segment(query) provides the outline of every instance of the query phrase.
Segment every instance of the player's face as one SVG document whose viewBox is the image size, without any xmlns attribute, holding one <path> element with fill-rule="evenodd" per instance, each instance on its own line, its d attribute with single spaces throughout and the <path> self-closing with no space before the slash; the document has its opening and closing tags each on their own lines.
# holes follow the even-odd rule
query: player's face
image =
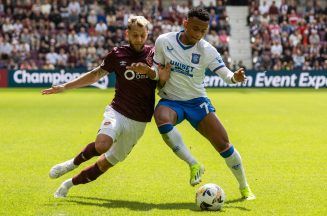
<svg viewBox="0 0 327 216">
<path fill-rule="evenodd" d="M 205 35 L 207 33 L 208 29 L 209 22 L 207 21 L 203 21 L 195 17 L 192 17 L 184 21 L 185 34 L 186 38 L 187 39 L 189 44 L 194 44 L 201 40 Z"/>
<path fill-rule="evenodd" d="M 142 27 L 137 25 L 133 25 L 130 29 L 127 30 L 127 35 L 129 43 L 134 50 L 139 52 L 140 50 L 141 52 L 147 39 L 148 33 L 148 31 L 146 27 Z"/>
</svg>

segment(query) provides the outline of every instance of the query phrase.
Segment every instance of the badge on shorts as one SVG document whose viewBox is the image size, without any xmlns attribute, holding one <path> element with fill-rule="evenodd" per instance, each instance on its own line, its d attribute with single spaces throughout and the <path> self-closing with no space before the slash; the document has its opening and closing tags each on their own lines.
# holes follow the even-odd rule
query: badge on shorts
<svg viewBox="0 0 327 216">
<path fill-rule="evenodd" d="M 200 54 L 198 54 L 192 53 L 192 57 L 191 62 L 195 64 L 198 64 L 200 60 Z"/>
<path fill-rule="evenodd" d="M 111 124 L 111 122 L 109 121 L 105 121 L 107 122 L 104 122 L 105 127 L 106 126 Z"/>
</svg>

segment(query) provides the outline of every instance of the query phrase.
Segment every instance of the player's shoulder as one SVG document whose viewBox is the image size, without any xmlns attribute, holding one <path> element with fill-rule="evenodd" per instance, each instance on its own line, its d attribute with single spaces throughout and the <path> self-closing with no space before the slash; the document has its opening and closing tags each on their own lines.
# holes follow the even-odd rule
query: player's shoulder
<svg viewBox="0 0 327 216">
<path fill-rule="evenodd" d="M 113 47 L 109 52 L 110 55 L 117 57 L 122 57 L 128 55 L 129 55 L 130 49 L 131 49 L 129 45 L 123 45 L 121 46 Z"/>
<path fill-rule="evenodd" d="M 121 45 L 123 46 L 114 47 L 112 50 L 112 52 L 116 53 L 127 52 L 129 49 L 129 45 Z"/>
<path fill-rule="evenodd" d="M 198 48 L 202 50 L 203 52 L 208 53 L 208 52 L 211 53 L 218 53 L 217 49 L 213 46 L 207 41 L 203 39 L 201 39 L 198 44 Z"/>
<path fill-rule="evenodd" d="M 154 51 L 154 46 L 152 45 L 144 45 L 144 48 L 146 52 L 150 52 L 149 53 Z"/>
<path fill-rule="evenodd" d="M 168 40 L 175 39 L 177 34 L 179 33 L 177 32 L 167 32 L 169 33 L 165 33 L 160 35 L 159 36 L 156 41 L 157 42 L 161 42 L 165 40 Z"/>
<path fill-rule="evenodd" d="M 113 48 L 108 50 L 108 55 L 112 55 L 113 56 L 118 54 L 121 53 L 124 48 L 122 47 L 113 47 Z"/>
</svg>

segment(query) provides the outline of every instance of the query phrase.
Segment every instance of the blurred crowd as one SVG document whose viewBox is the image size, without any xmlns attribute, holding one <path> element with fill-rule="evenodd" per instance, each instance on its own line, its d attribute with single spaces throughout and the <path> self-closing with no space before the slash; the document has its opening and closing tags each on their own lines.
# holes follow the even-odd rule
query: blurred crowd
<svg viewBox="0 0 327 216">
<path fill-rule="evenodd" d="M 248 23 L 250 28 L 253 63 L 254 69 L 259 70 L 327 70 L 327 11 L 326 7 L 322 7 L 321 2 L 317 0 L 311 1 L 306 1 L 305 6 L 300 8 L 295 0 L 281 0 L 281 4 L 277 5 L 275 1 L 271 1 L 271 5 L 264 1 L 260 5 L 258 0 L 250 1 Z"/>
<path fill-rule="evenodd" d="M 182 22 L 193 2 L 178 4 L 174 1 L 164 8 L 161 1 L 129 0 L 16 0 L 0 0 L 0 68 L 11 69 L 44 69 L 67 68 L 92 68 L 98 66 L 107 53 L 115 46 L 126 44 L 124 32 L 126 28 L 128 18 L 132 15 L 144 15 L 150 22 L 148 44 L 154 44 L 155 39 L 161 34 L 172 31 L 180 31 L 182 27 Z M 210 5 L 206 7 L 210 13 L 210 28 L 206 39 L 219 50 L 227 64 L 231 62 L 228 51 L 228 45 L 230 28 L 223 0 L 218 0 L 216 6 Z"/>
</svg>

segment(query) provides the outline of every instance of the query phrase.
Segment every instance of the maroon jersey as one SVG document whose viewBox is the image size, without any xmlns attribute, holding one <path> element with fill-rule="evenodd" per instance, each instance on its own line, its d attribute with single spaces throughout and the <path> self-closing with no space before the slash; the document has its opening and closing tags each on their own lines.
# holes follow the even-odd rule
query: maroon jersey
<svg viewBox="0 0 327 216">
<path fill-rule="evenodd" d="M 132 63 L 143 62 L 152 67 L 152 60 L 154 53 L 154 48 L 150 46 L 145 46 L 142 52 L 136 52 L 128 45 L 124 46 L 116 47 L 110 52 L 107 55 L 100 67 L 110 73 L 114 72 L 116 75 L 115 96 L 111 104 L 114 109 L 125 116 L 136 121 L 147 122 L 151 121 L 154 109 L 156 81 L 152 80 L 146 75 L 137 73 L 126 69 L 126 66 L 130 66 Z"/>
</svg>

